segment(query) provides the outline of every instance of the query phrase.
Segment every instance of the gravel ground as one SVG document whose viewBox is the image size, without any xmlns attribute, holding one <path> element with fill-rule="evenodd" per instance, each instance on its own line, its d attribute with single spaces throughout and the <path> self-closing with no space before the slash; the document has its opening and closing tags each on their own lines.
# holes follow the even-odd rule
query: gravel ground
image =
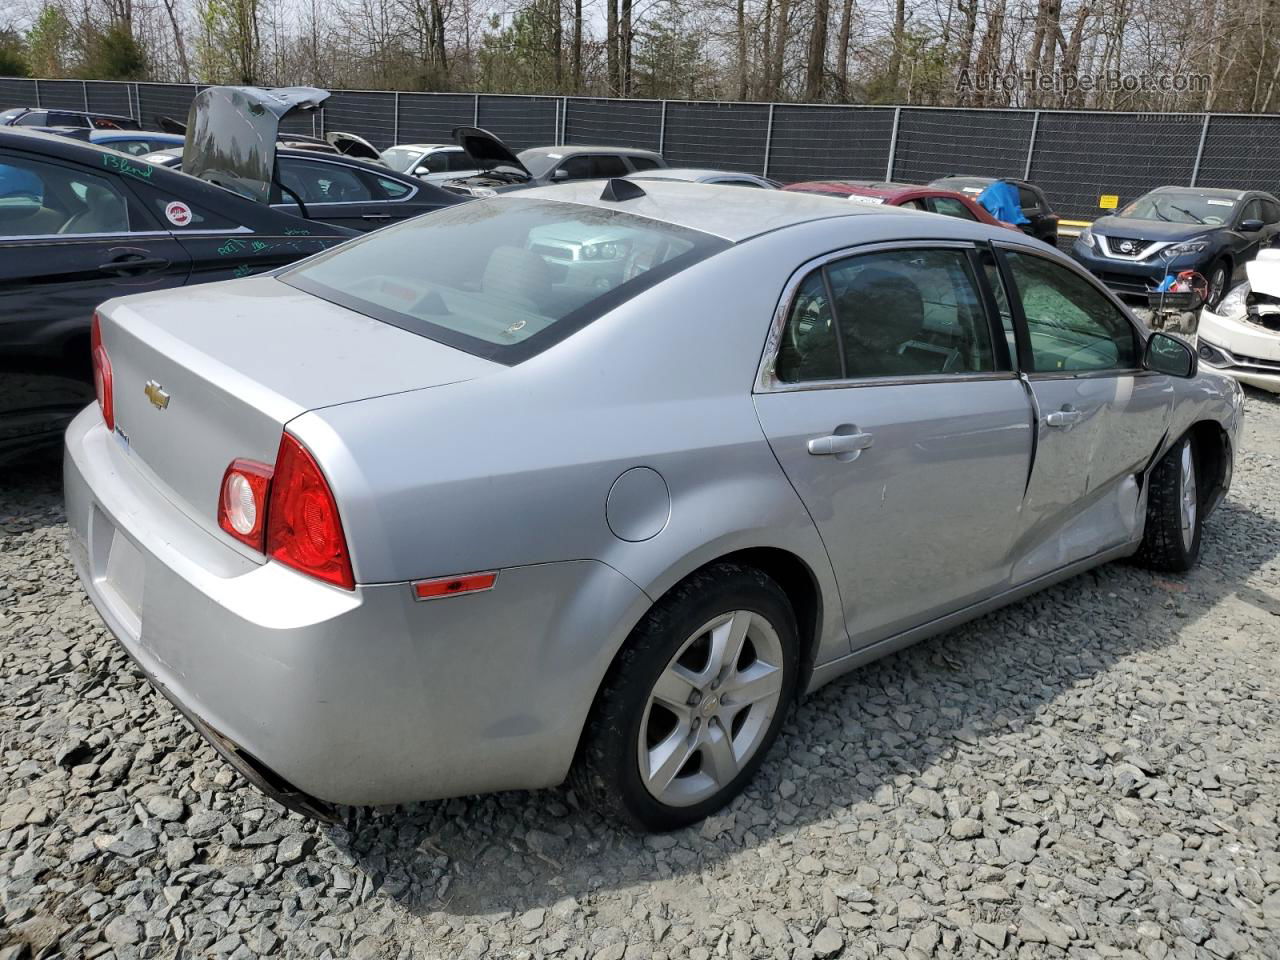
<svg viewBox="0 0 1280 960">
<path fill-rule="evenodd" d="M 0 957 L 108 957 L 531 958 L 919 958 L 964 956 L 1180 958 L 1280 957 L 1280 718 L 1280 402 L 1250 394 L 1246 443 L 1231 496 L 1207 527 L 1202 567 L 1185 578 L 1160 577 L 1116 563 L 836 681 L 798 708 L 752 789 L 721 816 L 681 833 L 644 838 L 624 833 L 579 808 L 568 790 L 463 799 L 396 809 L 352 811 L 346 828 L 321 828 L 288 814 L 244 784 L 133 670 L 79 591 L 66 558 L 57 468 L 24 470 L 0 497 Z"/>
</svg>

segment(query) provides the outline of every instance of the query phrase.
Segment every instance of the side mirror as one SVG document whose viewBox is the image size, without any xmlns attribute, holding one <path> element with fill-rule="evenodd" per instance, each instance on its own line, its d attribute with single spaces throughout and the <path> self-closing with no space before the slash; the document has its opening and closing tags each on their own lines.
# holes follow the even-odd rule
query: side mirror
<svg viewBox="0 0 1280 960">
<path fill-rule="evenodd" d="M 413 174 L 415 176 L 422 176 L 430 174 L 432 172 L 427 166 L 423 165 L 414 169 Z"/>
<path fill-rule="evenodd" d="M 1165 332 L 1154 332 L 1146 343 L 1143 364 L 1144 368 L 1151 371 L 1181 378 L 1188 378 L 1195 375 L 1197 368 L 1196 354 L 1189 344 L 1177 337 Z"/>
<path fill-rule="evenodd" d="M 561 168 L 554 171 L 551 178 L 555 181 L 565 181 L 569 179 L 570 175 L 568 170 Z"/>
<path fill-rule="evenodd" d="M 1264 227 L 1264 223 L 1261 219 L 1251 218 L 1241 222 L 1239 229 L 1242 232 L 1249 232 L 1249 233 L 1261 231 Z"/>
</svg>

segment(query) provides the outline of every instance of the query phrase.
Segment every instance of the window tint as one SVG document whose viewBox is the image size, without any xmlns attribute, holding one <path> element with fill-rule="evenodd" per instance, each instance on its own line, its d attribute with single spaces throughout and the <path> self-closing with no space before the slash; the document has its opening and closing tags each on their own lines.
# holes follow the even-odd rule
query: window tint
<svg viewBox="0 0 1280 960">
<path fill-rule="evenodd" d="M 385 199 L 397 200 L 406 198 L 412 190 L 409 186 L 399 181 L 383 177 L 376 177 L 376 181 L 379 188 L 383 194 Z"/>
<path fill-rule="evenodd" d="M 1136 332 L 1128 319 L 1093 284 L 1070 269 L 1039 256 L 1005 251 L 1004 255 L 1009 265 L 1026 320 L 1033 370 L 1039 372 L 1080 371 L 1135 368 L 1137 364 Z"/>
<path fill-rule="evenodd" d="M 150 184 L 135 184 L 135 189 L 142 197 L 145 203 L 163 229 L 179 232 L 186 230 L 234 230 L 241 225 L 219 214 L 192 204 L 184 198 L 181 199 L 166 191 L 157 189 Z M 170 205 L 178 200 L 186 209 L 189 215 L 185 222 L 176 223 L 170 217 Z"/>
<path fill-rule="evenodd" d="M 444 154 L 447 160 L 448 170 L 452 172 L 468 171 L 476 169 L 476 162 L 464 151 L 450 151 Z"/>
<path fill-rule="evenodd" d="M 428 154 L 422 158 L 418 165 L 419 168 L 426 167 L 427 171 L 432 174 L 449 172 L 450 168 L 449 159 L 451 155 L 438 151 Z"/>
<path fill-rule="evenodd" d="M 47 114 L 42 112 L 34 112 L 23 115 L 13 125 L 43 126 L 48 125 L 47 120 Z M 63 124 L 67 126 L 73 124 Z"/>
<path fill-rule="evenodd" d="M 944 215 L 972 221 L 977 219 L 963 203 L 954 197 L 932 197 L 930 203 L 933 212 Z"/>
<path fill-rule="evenodd" d="M 652 158 L 636 156 L 628 157 L 633 168 L 638 171 L 650 170 L 659 168 L 660 164 Z"/>
<path fill-rule="evenodd" d="M 1033 190 L 1023 186 L 1018 186 L 1019 204 L 1024 211 L 1033 210 L 1039 208 L 1039 198 Z"/>
<path fill-rule="evenodd" d="M 86 173 L 71 167 L 0 155 L 0 236 L 30 236 L 123 233 L 129 230 L 126 198 L 121 190 L 108 178 Z"/>
<path fill-rule="evenodd" d="M 280 179 L 283 185 L 301 197 L 305 203 L 362 202 L 374 199 L 371 190 L 355 171 L 334 163 L 314 162 L 281 156 L 279 160 Z M 282 198 L 283 203 L 293 203 L 292 198 L 286 193 Z"/>
<path fill-rule="evenodd" d="M 785 383 L 840 379 L 843 371 L 836 331 L 824 282 L 822 269 L 812 273 L 802 282 L 795 295 L 778 350 L 775 371 L 778 380 Z"/>
<path fill-rule="evenodd" d="M 1244 207 L 1241 214 L 1239 222 L 1242 223 L 1246 220 L 1253 219 L 1258 219 L 1266 222 L 1261 199 L 1255 199 L 1248 202 Z"/>
<path fill-rule="evenodd" d="M 783 332 L 776 372 L 783 382 L 840 377 L 851 379 L 984 372 L 995 370 L 989 328 L 969 258 L 965 250 L 946 249 L 892 250 L 852 257 L 815 272 L 802 284 Z M 830 351 L 837 350 L 838 366 L 829 358 Z"/>
<path fill-rule="evenodd" d="M 588 156 L 573 156 L 564 161 L 557 170 L 557 174 L 561 171 L 565 172 L 569 180 L 584 179 L 589 179 L 594 176 L 592 158 Z"/>
<path fill-rule="evenodd" d="M 510 197 L 460 204 L 371 233 L 297 267 L 281 279 L 317 296 L 426 337 L 502 362 L 514 363 L 540 352 L 645 288 L 728 246 L 727 242 L 705 234 L 610 209 Z"/>
<path fill-rule="evenodd" d="M 763 185 L 755 181 L 742 179 L 722 179 L 722 180 L 713 181 L 714 183 L 756 188 L 763 188 Z"/>
<path fill-rule="evenodd" d="M 1280 204 L 1270 200 L 1262 200 L 1263 219 L 1266 223 L 1271 224 L 1280 222 Z"/>
<path fill-rule="evenodd" d="M 621 177 L 625 176 L 630 172 L 622 158 L 618 156 L 606 155 L 592 157 L 594 171 L 593 176 L 600 178 Z"/>
</svg>

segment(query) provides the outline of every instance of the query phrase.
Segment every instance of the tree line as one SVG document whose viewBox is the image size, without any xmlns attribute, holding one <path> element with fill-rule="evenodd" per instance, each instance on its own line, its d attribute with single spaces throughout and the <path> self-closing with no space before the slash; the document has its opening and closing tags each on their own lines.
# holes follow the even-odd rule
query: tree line
<svg viewBox="0 0 1280 960">
<path fill-rule="evenodd" d="M 440 91 L 527 93 L 655 98 L 1110 109 L 1262 112 L 1280 110 L 1280 6 L 1273 0 L 424 0 L 17 0 L 31 5 L 0 14 L 0 75 Z"/>
</svg>

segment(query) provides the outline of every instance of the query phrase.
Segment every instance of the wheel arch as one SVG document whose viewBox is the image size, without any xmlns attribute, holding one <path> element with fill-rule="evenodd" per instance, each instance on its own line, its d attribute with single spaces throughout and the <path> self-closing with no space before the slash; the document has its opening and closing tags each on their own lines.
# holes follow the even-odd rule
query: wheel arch
<svg viewBox="0 0 1280 960">
<path fill-rule="evenodd" d="M 1201 490 L 1200 501 L 1203 514 L 1206 518 L 1221 501 L 1230 485 L 1233 465 L 1233 452 L 1229 433 L 1218 421 L 1210 419 L 1201 419 L 1191 425 L 1186 434 L 1192 439 L 1196 470 L 1202 481 L 1199 485 Z"/>
</svg>

